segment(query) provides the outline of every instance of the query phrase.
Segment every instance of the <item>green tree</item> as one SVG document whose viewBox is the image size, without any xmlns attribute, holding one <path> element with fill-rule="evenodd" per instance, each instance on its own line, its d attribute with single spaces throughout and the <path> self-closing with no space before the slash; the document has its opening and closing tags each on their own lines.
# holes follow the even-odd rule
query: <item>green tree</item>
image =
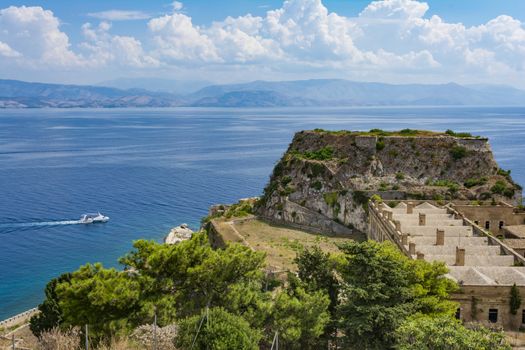
<svg viewBox="0 0 525 350">
<path fill-rule="evenodd" d="M 210 245 L 205 234 L 195 234 L 193 238 L 176 245 L 167 245 L 141 240 L 134 243 L 134 250 L 120 260 L 125 267 L 124 271 L 104 268 L 101 264 L 88 264 L 64 278 L 49 284 L 43 307 L 43 313 L 33 321 L 35 334 L 59 323 L 65 327 L 90 325 L 92 335 L 96 338 L 124 334 L 138 325 L 152 322 L 155 309 L 159 326 L 174 323 L 177 319 L 198 314 L 207 306 L 223 306 L 233 313 L 244 316 L 248 320 L 258 326 L 262 326 L 268 317 L 271 300 L 269 293 L 262 293 L 264 255 L 237 244 L 232 244 L 223 249 L 214 250 Z"/>
<path fill-rule="evenodd" d="M 273 306 L 269 332 L 267 335 L 270 341 L 277 330 L 279 334 L 279 344 L 286 349 L 319 349 L 319 338 L 324 332 L 326 326 L 330 319 L 328 308 L 330 302 L 327 294 L 323 291 L 318 291 L 310 293 L 306 292 L 301 286 L 296 285 L 277 294 Z"/>
<path fill-rule="evenodd" d="M 301 251 L 295 259 L 298 269 L 298 276 L 307 292 L 323 291 L 328 295 L 330 302 L 328 309 L 330 315 L 330 319 L 324 332 L 325 339 L 335 336 L 336 330 L 336 313 L 339 297 L 339 282 L 336 276 L 335 269 L 336 262 L 331 258 L 330 254 L 322 251 L 317 245 L 312 248 Z"/>
<path fill-rule="evenodd" d="M 397 349 L 402 350 L 410 350 L 414 349 L 423 350 L 511 350 L 510 346 L 506 341 L 503 332 L 496 332 L 480 326 L 472 329 L 465 328 L 460 322 L 451 317 L 445 316 L 434 317 L 424 316 L 417 316 L 406 320 L 396 331 Z"/>
<path fill-rule="evenodd" d="M 514 283 L 512 287 L 511 286 L 510 297 L 510 303 L 509 301 L 510 306 L 510 310 L 513 315 L 516 315 L 519 308 L 520 308 L 521 304 L 521 298 L 519 290 L 515 283 Z"/>
<path fill-rule="evenodd" d="M 344 333 L 346 342 L 358 348 L 371 349 L 380 349 L 391 348 L 395 343 L 395 331 L 407 317 L 415 313 L 440 314 L 450 314 L 457 306 L 446 300 L 448 292 L 454 289 L 454 284 L 444 280 L 444 275 L 447 271 L 444 265 L 413 261 L 407 258 L 392 243 L 379 243 L 372 241 L 367 241 L 362 243 L 351 242 L 343 245 L 339 248 L 345 253 L 345 262 L 339 269 L 342 280 L 341 297 L 341 303 L 338 309 L 340 324 L 340 328 Z"/>
<path fill-rule="evenodd" d="M 102 264 L 85 264 L 78 270 L 72 273 L 71 279 L 58 284 L 56 288 L 56 293 L 62 314 L 63 326 L 78 326 L 89 325 L 94 338 L 108 337 L 130 329 L 138 324 L 133 321 L 133 315 L 139 308 L 141 292 L 140 284 L 137 279 L 129 276 L 127 272 L 103 268 Z"/>
<path fill-rule="evenodd" d="M 205 234 L 195 234 L 192 239 L 175 245 L 167 245 L 141 240 L 134 243 L 135 250 L 120 260 L 126 267 L 136 270 L 142 277 L 143 286 L 146 291 L 148 299 L 157 300 L 171 294 L 175 302 L 178 317 L 184 317 L 198 313 L 207 306 L 223 306 L 231 287 L 239 283 L 250 283 L 254 281 L 260 281 L 262 277 L 262 269 L 265 257 L 263 253 L 253 251 L 247 247 L 237 244 L 228 245 L 225 249 L 219 249 L 215 250 L 211 247 Z"/>
<path fill-rule="evenodd" d="M 235 349 L 242 350 L 255 350 L 259 349 L 258 343 L 261 337 L 260 332 L 251 328 L 248 323 L 243 318 L 229 313 L 222 308 L 213 308 L 208 311 L 204 310 L 200 315 L 191 316 L 180 321 L 178 335 L 175 340 L 175 344 L 179 349 L 225 350 Z"/>
<path fill-rule="evenodd" d="M 56 278 L 55 278 L 48 282 L 45 288 L 45 295 L 46 297 L 43 303 L 38 306 L 39 313 L 30 319 L 30 328 L 34 335 L 38 337 L 44 332 L 49 331 L 54 328 L 59 326 L 62 322 L 62 312 L 59 304 L 59 300 L 56 292 L 56 288 L 58 284 L 69 281 L 71 278 L 71 273 L 66 273 Z"/>
</svg>

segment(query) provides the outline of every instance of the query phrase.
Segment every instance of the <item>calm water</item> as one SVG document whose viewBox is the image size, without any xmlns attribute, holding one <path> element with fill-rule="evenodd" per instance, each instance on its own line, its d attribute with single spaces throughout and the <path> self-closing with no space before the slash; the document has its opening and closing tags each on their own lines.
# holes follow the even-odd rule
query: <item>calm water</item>
<svg viewBox="0 0 525 350">
<path fill-rule="evenodd" d="M 102 261 L 106 265 L 115 266 L 117 258 L 130 249 L 132 241 L 139 238 L 161 240 L 170 228 L 184 222 L 197 229 L 200 219 L 214 203 L 232 202 L 239 198 L 260 194 L 274 165 L 288 145 L 294 132 L 303 129 L 323 128 L 330 129 L 391 129 L 414 128 L 440 130 L 451 129 L 489 136 L 497 159 L 503 168 L 511 169 L 515 179 L 525 185 L 525 108 L 358 108 L 352 109 L 200 109 L 126 110 L 44 110 L 0 111 L 0 320 L 34 306 L 41 301 L 46 281 L 62 272 L 76 269 L 86 262 Z M 82 213 L 98 210 L 112 218 L 108 224 L 88 225 L 71 224 L 66 221 L 77 220 Z"/>
</svg>

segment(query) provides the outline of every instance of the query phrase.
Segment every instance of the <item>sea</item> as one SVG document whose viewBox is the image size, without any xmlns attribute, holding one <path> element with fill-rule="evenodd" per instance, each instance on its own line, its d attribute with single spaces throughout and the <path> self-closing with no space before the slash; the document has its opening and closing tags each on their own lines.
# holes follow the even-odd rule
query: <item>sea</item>
<svg viewBox="0 0 525 350">
<path fill-rule="evenodd" d="M 465 131 L 488 137 L 497 160 L 502 168 L 512 170 L 512 175 L 520 184 L 525 184 L 525 107 L 365 107 L 357 108 L 212 109 L 198 108 L 154 109 L 36 109 L 0 111 L 0 320 L 38 305 L 43 300 L 45 283 L 64 272 L 75 270 L 87 262 L 100 262 L 109 267 L 119 267 L 117 259 L 132 249 L 132 242 L 139 239 L 162 240 L 172 227 L 185 223 L 196 230 L 212 204 L 236 202 L 240 198 L 260 195 L 273 168 L 297 131 L 318 128 L 328 129 L 367 130 L 374 128 L 397 130 L 402 128 Z M 110 217 L 109 223 L 85 225 L 77 222 L 81 214 L 98 211 Z"/>
</svg>

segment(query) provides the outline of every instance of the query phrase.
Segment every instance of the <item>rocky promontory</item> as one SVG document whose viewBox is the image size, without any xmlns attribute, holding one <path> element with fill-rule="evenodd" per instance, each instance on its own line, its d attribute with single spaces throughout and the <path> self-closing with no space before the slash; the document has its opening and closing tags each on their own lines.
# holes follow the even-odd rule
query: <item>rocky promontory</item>
<svg viewBox="0 0 525 350">
<path fill-rule="evenodd" d="M 276 166 L 257 208 L 258 215 L 275 222 L 302 227 L 308 227 L 336 233 L 347 233 L 366 230 L 366 215 L 368 199 L 375 194 L 389 200 L 426 199 L 438 201 L 455 200 L 495 202 L 502 200 L 515 205 L 521 203 L 521 187 L 513 182 L 509 172 L 498 167 L 487 139 L 464 133 L 455 133 L 449 130 L 443 133 L 407 129 L 396 132 L 389 132 L 377 129 L 366 132 L 315 130 L 298 132 L 284 155 Z"/>
</svg>

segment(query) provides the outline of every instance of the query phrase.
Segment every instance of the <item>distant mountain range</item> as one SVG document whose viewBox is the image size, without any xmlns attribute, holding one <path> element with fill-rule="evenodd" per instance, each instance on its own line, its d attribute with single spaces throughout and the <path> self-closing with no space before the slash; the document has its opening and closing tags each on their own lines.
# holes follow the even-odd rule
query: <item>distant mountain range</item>
<svg viewBox="0 0 525 350">
<path fill-rule="evenodd" d="M 98 83 L 97 86 L 101 86 L 122 89 L 142 89 L 157 92 L 163 92 L 181 95 L 186 95 L 197 91 L 212 84 L 208 81 L 190 80 L 177 80 L 157 78 L 117 78 L 119 79 L 110 80 Z"/>
<path fill-rule="evenodd" d="M 197 82 L 193 86 L 189 82 L 185 90 L 182 81 L 171 91 L 188 91 L 178 94 L 160 91 L 153 91 L 140 88 L 121 89 L 112 87 L 50 84 L 25 82 L 13 80 L 0 80 L 0 108 L 35 108 L 52 107 L 61 108 L 84 107 L 173 107 L 177 106 L 198 107 L 258 107 L 351 106 L 402 106 L 415 105 L 419 106 L 486 105 L 490 106 L 501 105 L 525 105 L 525 91 L 506 86 L 486 85 L 470 85 L 464 86 L 453 83 L 445 84 L 392 84 L 357 82 L 333 79 L 319 80 L 288 81 L 278 82 L 257 81 L 243 84 L 213 85 L 202 88 L 195 92 L 189 93 L 201 83 Z M 124 86 L 144 86 L 144 81 L 123 80 L 113 85 Z M 161 90 L 167 91 L 170 86 L 164 86 Z"/>
</svg>

